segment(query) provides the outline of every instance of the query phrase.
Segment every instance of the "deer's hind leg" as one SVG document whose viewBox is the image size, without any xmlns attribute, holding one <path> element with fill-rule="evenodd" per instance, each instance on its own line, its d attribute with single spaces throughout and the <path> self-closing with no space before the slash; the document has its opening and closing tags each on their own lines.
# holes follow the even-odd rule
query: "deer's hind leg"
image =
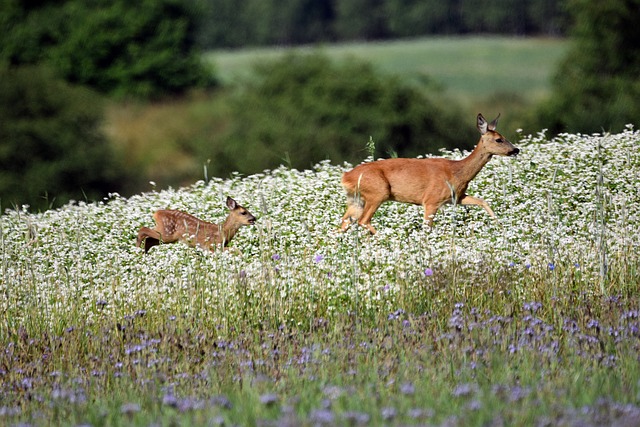
<svg viewBox="0 0 640 427">
<path fill-rule="evenodd" d="M 161 233 L 156 230 L 145 227 L 141 227 L 138 232 L 137 240 L 135 246 L 139 248 L 143 240 L 145 241 L 144 250 L 146 254 L 152 246 L 158 245 L 162 239 Z"/>
<path fill-rule="evenodd" d="M 363 204 L 361 198 L 353 194 L 347 194 L 347 209 L 341 221 L 341 229 L 343 232 L 348 229 L 352 222 L 357 221 L 361 217 L 363 209 Z"/>
<path fill-rule="evenodd" d="M 460 204 L 465 205 L 474 205 L 481 206 L 492 218 L 496 218 L 495 214 L 487 202 L 482 199 L 466 195 L 460 200 Z"/>
<path fill-rule="evenodd" d="M 376 230 L 371 224 L 372 217 L 380 206 L 385 200 L 384 198 L 377 198 L 379 199 L 367 200 L 365 201 L 362 215 L 358 221 L 359 225 L 367 228 L 372 235 L 376 234 Z"/>
</svg>

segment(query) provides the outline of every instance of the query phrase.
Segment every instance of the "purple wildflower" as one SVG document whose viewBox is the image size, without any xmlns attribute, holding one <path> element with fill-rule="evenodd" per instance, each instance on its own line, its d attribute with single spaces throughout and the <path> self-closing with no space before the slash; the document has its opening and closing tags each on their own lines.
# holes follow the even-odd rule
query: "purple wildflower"
<svg viewBox="0 0 640 427">
<path fill-rule="evenodd" d="M 320 409 L 312 411 L 309 415 L 309 420 L 315 425 L 322 425 L 333 424 L 335 420 L 335 416 L 333 412 L 327 409 Z"/>
<path fill-rule="evenodd" d="M 121 406 L 120 411 L 122 414 L 127 415 L 132 415 L 138 412 L 140 412 L 141 408 L 139 404 L 135 403 L 126 403 Z"/>
<path fill-rule="evenodd" d="M 405 395 L 413 395 L 415 392 L 415 386 L 410 382 L 404 382 L 400 387 L 400 392 Z"/>
<path fill-rule="evenodd" d="M 316 256 L 315 254 L 314 261 L 315 263 L 319 263 L 324 260 L 324 256 L 321 254 L 317 254 Z"/>
<path fill-rule="evenodd" d="M 369 414 L 363 412 L 353 411 L 348 411 L 343 413 L 343 417 L 347 422 L 347 424 L 352 425 L 365 425 L 369 423 L 370 418 Z"/>
<path fill-rule="evenodd" d="M 464 384 L 460 384 L 454 389 L 452 393 L 454 397 L 465 397 L 469 396 L 475 392 L 476 388 L 477 387 L 473 384 L 466 383 Z"/>
<path fill-rule="evenodd" d="M 529 311 L 533 313 L 534 313 L 540 309 L 541 309 L 542 305 L 540 302 L 529 302 L 523 304 L 523 308 L 525 311 Z"/>
<path fill-rule="evenodd" d="M 383 407 L 381 411 L 381 415 L 383 420 L 388 421 L 393 420 L 397 415 L 397 410 L 393 407 Z"/>
<path fill-rule="evenodd" d="M 174 408 L 178 406 L 178 400 L 173 394 L 169 393 L 164 395 L 162 400 L 162 404 L 166 406 L 174 407 Z"/>
<path fill-rule="evenodd" d="M 426 268 L 424 271 L 424 275 L 427 277 L 432 276 L 433 274 L 433 270 L 430 268 Z"/>
<path fill-rule="evenodd" d="M 590 329 L 594 329 L 598 330 L 600 329 L 600 325 L 598 321 L 599 320 L 591 319 L 590 319 L 587 324 L 587 328 Z"/>
<path fill-rule="evenodd" d="M 266 406 L 271 406 L 278 402 L 278 396 L 275 394 L 269 393 L 260 396 L 260 403 L 261 403 Z"/>
</svg>

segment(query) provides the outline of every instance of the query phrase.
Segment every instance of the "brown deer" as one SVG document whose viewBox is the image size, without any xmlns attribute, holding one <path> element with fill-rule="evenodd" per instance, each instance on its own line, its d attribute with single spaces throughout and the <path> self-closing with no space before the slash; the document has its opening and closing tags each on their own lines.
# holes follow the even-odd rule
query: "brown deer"
<svg viewBox="0 0 640 427">
<path fill-rule="evenodd" d="M 495 218 L 494 212 L 484 200 L 466 194 L 468 184 L 480 171 L 494 155 L 515 156 L 521 151 L 495 130 L 499 116 L 489 124 L 481 114 L 477 115 L 477 127 L 481 135 L 480 139 L 476 147 L 466 158 L 459 160 L 440 158 L 415 159 L 405 158 L 386 159 L 361 164 L 343 174 L 342 184 L 347 194 L 347 209 L 342 219 L 341 228 L 345 232 L 354 220 L 366 228 L 373 234 L 377 232 L 371 224 L 372 217 L 382 203 L 389 200 L 420 205 L 424 206 L 424 217 L 429 226 L 433 226 L 433 218 L 438 209 L 445 203 L 459 203 L 465 205 L 477 205 L 483 207 L 489 215 Z"/>
<path fill-rule="evenodd" d="M 240 228 L 247 225 L 253 225 L 256 219 L 249 211 L 240 205 L 232 197 L 227 197 L 226 204 L 230 211 L 222 226 L 201 220 L 187 213 L 177 210 L 157 210 L 153 216 L 156 223 L 155 228 L 141 227 L 138 232 L 136 244 L 139 248 L 144 239 L 144 248 L 145 254 L 152 247 L 161 243 L 172 243 L 178 241 L 184 242 L 193 247 L 207 248 L 213 252 L 219 246 L 224 250 Z"/>
</svg>

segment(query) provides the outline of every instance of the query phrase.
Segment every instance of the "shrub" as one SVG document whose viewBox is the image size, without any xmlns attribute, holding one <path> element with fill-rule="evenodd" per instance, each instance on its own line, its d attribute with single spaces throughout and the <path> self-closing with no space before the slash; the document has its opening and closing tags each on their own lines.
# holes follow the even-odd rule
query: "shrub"
<svg viewBox="0 0 640 427">
<path fill-rule="evenodd" d="M 637 124 L 640 113 L 640 84 L 638 80 L 638 70 L 640 66 L 640 30 L 637 23 L 640 18 L 640 9 L 637 2 L 627 2 L 619 0 L 604 2 L 594 2 L 586 0 L 576 0 L 569 3 L 575 22 L 572 32 L 574 41 L 573 46 L 560 66 L 553 81 L 554 89 L 552 98 L 539 107 L 537 126 L 548 128 L 552 133 L 567 132 L 577 132 L 588 133 L 606 131 L 620 131 L 629 123 Z"/>
<path fill-rule="evenodd" d="M 27 67 L 15 69 L 0 69 L 0 159 L 0 200 L 3 208 L 16 204 L 28 204 L 37 209 L 59 206 L 70 199 L 96 198 L 115 186 L 116 161 L 100 129 L 102 113 L 98 96 L 90 90 L 71 86 L 40 67 Z"/>
<path fill-rule="evenodd" d="M 392 76 L 385 76 L 376 72 L 371 65 L 353 60 L 335 64 L 323 54 L 316 53 L 308 55 L 290 55 L 274 62 L 264 63 L 256 67 L 257 82 L 245 88 L 234 97 L 232 106 L 234 122 L 224 143 L 220 160 L 228 171 L 250 172 L 274 167 L 284 162 L 296 168 L 306 168 L 323 159 L 330 159 L 335 162 L 362 160 L 367 154 L 365 146 L 371 136 L 378 147 L 376 155 L 385 156 L 393 155 L 408 156 L 435 152 L 441 148 L 471 148 L 475 141 L 473 118 L 469 118 L 469 127 L 459 124 L 459 115 L 439 90 L 429 86 L 429 92 L 438 97 L 438 101 L 426 95 L 426 87 L 413 87 Z"/>
<path fill-rule="evenodd" d="M 14 0 L 9 0 L 5 17 L 0 17 L 0 26 L 6 34 L 6 40 L 0 48 L 0 60 L 15 65 L 46 64 L 69 82 L 87 85 L 102 92 L 118 96 L 157 97 L 168 94 L 180 93 L 192 87 L 210 86 L 215 83 L 212 71 L 205 67 L 196 44 L 195 12 L 191 4 L 176 0 L 146 0 L 139 2 L 95 0 L 86 1 L 48 2 L 41 4 L 20 4 Z"/>
</svg>

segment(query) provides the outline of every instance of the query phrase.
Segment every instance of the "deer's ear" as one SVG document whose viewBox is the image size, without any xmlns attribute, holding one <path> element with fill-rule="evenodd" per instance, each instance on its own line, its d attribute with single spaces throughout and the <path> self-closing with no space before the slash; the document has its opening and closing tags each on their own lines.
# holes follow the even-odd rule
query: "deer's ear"
<svg viewBox="0 0 640 427">
<path fill-rule="evenodd" d="M 235 200 L 228 196 L 227 199 L 226 203 L 227 207 L 231 210 L 235 209 L 237 205 L 237 203 Z"/>
<path fill-rule="evenodd" d="M 497 126 L 498 120 L 500 116 L 500 114 L 498 114 L 498 115 L 490 124 L 489 122 L 488 129 L 494 131 L 496 131 L 495 130 Z"/>
<path fill-rule="evenodd" d="M 488 124 L 487 122 L 481 113 L 479 113 L 477 117 L 477 127 L 480 133 L 483 135 L 487 132 L 488 128 Z"/>
</svg>

